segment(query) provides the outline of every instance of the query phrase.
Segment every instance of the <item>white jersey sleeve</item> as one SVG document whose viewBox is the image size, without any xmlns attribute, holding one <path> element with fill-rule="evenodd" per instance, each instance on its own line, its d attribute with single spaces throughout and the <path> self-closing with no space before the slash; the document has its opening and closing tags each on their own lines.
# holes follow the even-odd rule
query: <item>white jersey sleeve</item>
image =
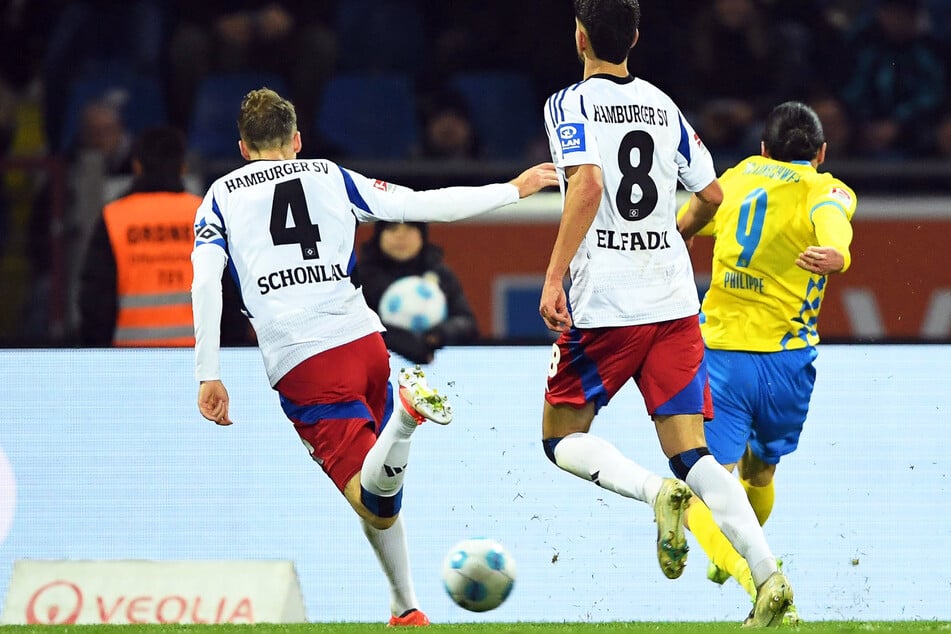
<svg viewBox="0 0 951 634">
<path fill-rule="evenodd" d="M 220 340 L 220 328 L 223 304 L 221 280 L 227 261 L 227 255 L 224 250 L 212 244 L 208 247 L 194 250 L 191 258 L 194 272 L 191 292 L 192 296 L 194 328 L 195 332 L 195 379 L 200 381 L 220 379 L 220 364 L 219 360 Z"/>
<path fill-rule="evenodd" d="M 514 185 L 504 183 L 475 187 L 452 187 L 422 191 L 415 190 L 376 179 L 371 179 L 351 170 L 341 168 L 349 187 L 353 188 L 351 199 L 354 204 L 354 211 L 361 222 L 381 220 L 399 222 L 450 222 L 475 216 L 517 202 L 520 194 Z"/>
<path fill-rule="evenodd" d="M 598 212 L 570 265 L 569 307 L 575 324 L 580 327 L 624 326 L 659 322 L 696 314 L 700 308 L 687 249 L 676 227 L 676 192 L 679 181 L 689 190 L 698 191 L 716 179 L 712 158 L 673 101 L 664 93 L 645 81 L 598 74 L 552 95 L 545 104 L 544 115 L 553 161 L 558 171 L 563 195 L 567 184 L 566 170 L 576 165 L 596 165 L 601 169 L 603 193 Z"/>
<path fill-rule="evenodd" d="M 368 178 L 325 160 L 261 160 L 251 162 L 214 181 L 196 214 L 193 260 L 196 273 L 193 301 L 196 327 L 196 376 L 201 380 L 218 377 L 220 328 L 220 274 L 225 265 L 238 284 L 243 304 L 255 331 L 272 387 L 292 368 L 311 356 L 384 329 L 377 315 L 367 305 L 355 275 L 357 262 L 355 244 L 357 224 L 364 221 L 454 220 L 475 215 L 517 201 L 518 189 L 509 184 L 419 192 Z"/>
</svg>

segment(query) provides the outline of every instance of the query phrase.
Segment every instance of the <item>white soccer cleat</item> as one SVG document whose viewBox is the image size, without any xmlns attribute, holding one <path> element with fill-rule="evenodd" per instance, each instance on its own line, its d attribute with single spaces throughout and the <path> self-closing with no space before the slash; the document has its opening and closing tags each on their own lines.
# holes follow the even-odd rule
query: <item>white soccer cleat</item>
<svg viewBox="0 0 951 634">
<path fill-rule="evenodd" d="M 741 627 L 748 628 L 775 627 L 783 624 L 784 618 L 793 602 L 793 591 L 787 579 L 782 573 L 777 571 L 770 576 L 757 591 L 757 596 L 754 607 Z"/>
<path fill-rule="evenodd" d="M 453 419 L 452 409 L 447 397 L 438 393 L 436 389 L 431 388 L 427 385 L 424 373 L 418 365 L 413 368 L 404 368 L 399 371 L 398 378 L 400 400 L 405 412 L 420 425 L 427 420 L 442 425 L 449 424 Z"/>
<path fill-rule="evenodd" d="M 657 526 L 657 550 L 658 562 L 665 576 L 671 579 L 680 578 L 687 560 L 688 546 L 684 532 L 683 517 L 693 493 L 686 484 L 676 478 L 665 478 L 654 504 L 655 519 Z"/>
</svg>

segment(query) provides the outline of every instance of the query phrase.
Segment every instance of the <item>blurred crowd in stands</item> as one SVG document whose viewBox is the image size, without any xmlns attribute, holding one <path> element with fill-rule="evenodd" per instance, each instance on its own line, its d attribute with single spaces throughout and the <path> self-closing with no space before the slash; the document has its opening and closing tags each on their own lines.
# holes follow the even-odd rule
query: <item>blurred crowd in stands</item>
<svg viewBox="0 0 951 634">
<path fill-rule="evenodd" d="M 444 157 L 517 158 L 547 150 L 538 135 L 540 106 L 549 94 L 579 77 L 571 38 L 572 12 L 570 0 L 487 0 L 476 3 L 450 3 L 439 0 L 192 1 L 144 0 L 6 0 L 1 3 L 0 132 L 7 153 L 15 130 L 17 103 L 36 99 L 41 107 L 45 151 L 66 154 L 77 144 L 82 103 L 98 98 L 113 101 L 132 128 L 163 120 L 201 137 L 204 112 L 225 90 L 211 80 L 240 73 L 271 81 L 294 99 L 311 153 L 346 157 L 368 151 L 338 134 L 334 121 L 365 118 L 416 133 L 401 147 L 383 150 L 385 158 Z M 951 124 L 951 0 L 671 0 L 641 3 L 645 32 L 631 60 L 634 72 L 670 93 L 686 109 L 712 150 L 744 155 L 765 111 L 783 99 L 796 98 L 814 103 L 826 119 L 834 154 L 884 160 L 949 155 L 948 128 Z M 496 144 L 491 126 L 506 128 L 511 121 L 532 125 L 511 143 Z M 234 102 L 213 113 L 233 124 Z M 479 107 L 495 108 L 486 123 Z M 486 94 L 493 86 L 510 94 Z"/>
<path fill-rule="evenodd" d="M 168 123 L 187 133 L 193 190 L 200 194 L 209 180 L 239 163 L 235 118 L 241 95 L 265 84 L 294 100 L 305 144 L 301 157 L 321 156 L 344 161 L 523 162 L 548 158 L 541 113 L 547 95 L 581 78 L 573 42 L 573 12 L 570 0 L 483 0 L 475 3 L 434 0 L 0 0 L 0 244 L 0 280 L 8 306 L 40 291 L 50 268 L 50 235 L 66 237 L 74 253 L 62 264 L 68 273 L 103 202 L 117 196 L 130 177 L 129 153 L 135 133 L 153 124 Z M 672 95 L 722 166 L 758 150 L 761 119 L 776 104 L 791 97 L 812 104 L 824 122 L 831 160 L 870 160 L 895 165 L 911 160 L 951 161 L 951 0 L 642 0 L 643 34 L 631 58 L 631 71 Z M 18 315 L 5 319 L 2 330 L 42 321 Z M 87 196 L 86 215 L 70 210 Z M 31 281 L 11 286 L 10 279 Z"/>
</svg>

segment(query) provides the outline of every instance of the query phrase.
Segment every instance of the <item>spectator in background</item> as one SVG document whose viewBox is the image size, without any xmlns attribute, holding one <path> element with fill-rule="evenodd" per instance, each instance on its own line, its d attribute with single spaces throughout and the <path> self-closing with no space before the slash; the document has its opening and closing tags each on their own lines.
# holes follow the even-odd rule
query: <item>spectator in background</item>
<svg viewBox="0 0 951 634">
<path fill-rule="evenodd" d="M 165 3 L 159 0 L 47 0 L 53 7 L 55 18 L 52 23 L 43 58 L 43 71 L 45 123 L 48 146 L 54 153 L 60 150 L 65 111 L 73 81 L 88 71 L 120 68 L 124 71 L 159 76 L 169 17 Z"/>
<path fill-rule="evenodd" d="M 61 226 L 63 239 L 61 245 L 65 279 L 60 281 L 64 286 L 67 307 L 75 308 L 80 264 L 90 232 L 107 200 L 106 191 L 112 179 L 126 179 L 132 174 L 131 155 L 132 138 L 122 119 L 120 106 L 108 99 L 90 101 L 82 110 L 75 144 L 67 149 L 64 158 L 66 169 L 66 191 L 60 218 L 54 218 L 52 183 L 47 182 L 38 190 L 28 227 L 28 252 L 33 276 L 32 295 L 27 306 L 27 317 L 23 320 L 28 338 L 42 340 L 50 336 L 50 294 L 54 291 L 51 267 L 54 255 L 52 241 L 56 222 Z M 65 337 L 74 335 L 78 316 L 71 310 L 65 316 Z"/>
<path fill-rule="evenodd" d="M 444 346 L 471 343 L 477 339 L 478 331 L 474 315 L 457 276 L 444 261 L 442 248 L 428 241 L 428 225 L 420 222 L 401 223 L 377 222 L 371 239 L 361 246 L 359 264 L 360 281 L 367 304 L 379 314 L 387 330 L 383 335 L 384 341 L 390 350 L 415 363 L 424 364 L 432 362 L 436 350 Z M 407 276 L 435 276 L 439 286 L 446 298 L 447 318 L 425 332 L 416 332 L 387 322 L 380 307 L 384 293 L 395 282 Z"/>
<path fill-rule="evenodd" d="M 784 52 L 786 48 L 781 35 L 754 0 L 716 0 L 696 15 L 691 39 L 693 49 L 687 57 L 692 65 L 693 96 L 702 95 L 703 99 L 688 105 L 686 109 L 695 111 L 698 131 L 715 156 L 728 160 L 727 156 L 741 157 L 759 132 L 759 122 L 771 106 L 789 91 L 788 81 L 792 74 L 785 64 L 790 57 Z"/>
<path fill-rule="evenodd" d="M 830 156 L 839 159 L 853 156 L 853 126 L 847 110 L 841 100 L 830 94 L 820 93 L 809 100 L 809 105 L 819 118 L 827 141 L 832 149 Z"/>
<path fill-rule="evenodd" d="M 101 156 L 104 162 L 106 173 L 110 175 L 127 174 L 131 172 L 131 152 L 133 138 L 126 126 L 122 116 L 121 104 L 113 101 L 107 96 L 102 99 L 90 102 L 82 109 L 78 144 L 69 151 L 66 159 L 71 162 L 76 160 L 82 152 L 94 152 Z"/>
<path fill-rule="evenodd" d="M 178 21 L 172 34 L 168 56 L 168 92 L 170 121 L 186 130 L 198 86 L 207 74 L 221 72 L 259 72 L 277 75 L 287 82 L 288 89 L 302 114 L 300 121 L 303 133 L 309 130 L 322 85 L 333 71 L 336 63 L 336 42 L 334 34 L 327 26 L 333 19 L 335 3 L 330 1 L 310 2 L 303 0 L 285 0 L 263 3 L 257 0 L 210 0 L 198 2 L 180 0 L 178 11 Z"/>
<path fill-rule="evenodd" d="M 891 159 L 907 158 L 920 155 L 929 144 L 938 111 L 944 98 L 946 69 L 934 44 L 923 29 L 925 14 L 923 0 L 879 0 L 871 23 L 857 29 L 852 35 L 850 44 L 854 53 L 854 61 L 842 96 L 857 124 L 856 137 L 860 144 L 858 148 L 868 158 Z"/>
<path fill-rule="evenodd" d="M 163 126 L 144 130 L 135 141 L 131 160 L 134 177 L 131 188 L 123 197 L 106 205 L 89 241 L 82 270 L 79 296 L 80 338 L 83 345 L 131 347 L 193 347 L 195 342 L 191 306 L 192 267 L 190 257 L 194 242 L 194 220 L 201 198 L 185 191 L 185 137 L 178 129 Z M 232 320 L 226 332 L 247 332 Z M 236 311 L 225 311 L 233 319 Z"/>
<path fill-rule="evenodd" d="M 464 100 L 455 93 L 443 93 L 430 98 L 427 104 L 423 106 L 422 127 L 422 137 L 418 154 L 422 159 L 456 160 L 473 159 L 478 158 L 481 152 L 480 145 L 469 110 Z"/>
<path fill-rule="evenodd" d="M 951 105 L 950 103 L 939 120 L 935 134 L 935 155 L 939 158 L 951 160 Z"/>
</svg>

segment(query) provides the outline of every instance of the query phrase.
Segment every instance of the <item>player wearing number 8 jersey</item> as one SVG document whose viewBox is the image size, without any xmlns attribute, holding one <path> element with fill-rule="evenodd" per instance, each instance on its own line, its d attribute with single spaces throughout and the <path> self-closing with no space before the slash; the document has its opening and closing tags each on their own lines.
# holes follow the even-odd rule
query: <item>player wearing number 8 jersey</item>
<svg viewBox="0 0 951 634">
<path fill-rule="evenodd" d="M 556 93 L 545 103 L 544 116 L 553 158 L 561 181 L 563 213 L 542 289 L 539 311 L 549 328 L 561 334 L 553 349 L 543 413 L 543 442 L 547 457 L 560 468 L 600 486 L 654 506 L 658 557 L 663 573 L 672 579 L 681 575 L 687 550 L 682 517 L 692 493 L 708 501 L 718 523 L 750 563 L 761 596 L 749 625 L 771 625 L 792 598 L 791 587 L 780 572 L 742 488 L 707 451 L 703 421 L 713 415 L 698 317 L 699 303 L 685 241 L 713 218 L 722 196 L 711 157 L 673 101 L 656 87 L 629 74 L 626 57 L 638 38 L 640 11 L 637 0 L 574 0 L 576 48 L 584 66 L 583 81 Z M 588 432 L 596 414 L 632 377 L 638 385 L 673 473 L 680 479 L 659 477 L 622 455 L 613 444 Z M 696 196 L 678 230 L 675 197 L 678 180 Z M 571 281 L 568 297 L 563 286 L 565 276 Z"/>
<path fill-rule="evenodd" d="M 706 435 L 711 453 L 731 471 L 739 464 L 739 477 L 761 524 L 770 516 L 774 500 L 773 476 L 780 459 L 797 448 L 814 386 L 818 318 L 830 274 L 843 272 L 850 266 L 851 223 L 858 199 L 844 182 L 816 169 L 825 160 L 826 146 L 817 113 L 803 103 L 789 102 L 777 106 L 766 119 L 760 155 L 747 158 L 721 176 L 725 198 L 714 220 L 699 233 L 715 237 L 711 282 L 702 304 L 704 322 L 701 326 L 717 416 L 706 424 Z M 722 583 L 731 573 L 742 583 L 748 578 L 746 564 L 712 525 L 707 510 L 698 505 L 690 507 L 688 524 L 718 569 L 710 570 L 710 578 Z"/>
<path fill-rule="evenodd" d="M 550 163 L 528 169 L 509 183 L 418 192 L 370 179 L 327 160 L 296 160 L 302 142 L 293 105 L 269 89 L 248 92 L 241 105 L 238 123 L 241 155 L 250 162 L 213 182 L 196 215 L 192 297 L 196 343 L 196 377 L 200 383 L 198 404 L 201 415 L 221 425 L 230 425 L 228 393 L 220 379 L 219 348 L 222 272 L 227 265 L 235 276 L 257 338 L 271 386 L 279 393 L 282 408 L 310 453 L 354 508 L 390 584 L 391 625 L 427 625 L 429 619 L 419 610 L 411 578 L 404 530 L 400 517 L 402 489 L 412 435 L 423 419 L 445 424 L 452 419 L 446 399 L 428 387 L 419 369 L 399 372 L 399 399 L 394 399 L 390 382 L 389 356 L 381 336 L 382 324 L 364 300 L 355 265 L 355 234 L 358 221 L 449 221 L 471 216 L 512 203 L 558 181 Z"/>
</svg>

